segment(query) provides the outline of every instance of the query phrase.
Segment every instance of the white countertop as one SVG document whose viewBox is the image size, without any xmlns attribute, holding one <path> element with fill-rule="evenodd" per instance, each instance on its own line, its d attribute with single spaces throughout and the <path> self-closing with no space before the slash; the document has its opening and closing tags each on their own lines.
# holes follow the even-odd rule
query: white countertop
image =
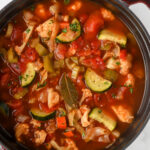
<svg viewBox="0 0 150 150">
<path fill-rule="evenodd" d="M 145 128 L 135 141 L 126 149 L 128 150 L 150 150 L 150 121 L 149 121 Z M 150 10 L 147 6 L 142 3 L 137 3 L 139 4 L 131 5 L 130 8 L 139 18 L 143 23 L 147 29 L 150 35 Z M 5 5 L 11 1 L 12 0 L 0 0 L 0 9 L 4 7 Z"/>
</svg>

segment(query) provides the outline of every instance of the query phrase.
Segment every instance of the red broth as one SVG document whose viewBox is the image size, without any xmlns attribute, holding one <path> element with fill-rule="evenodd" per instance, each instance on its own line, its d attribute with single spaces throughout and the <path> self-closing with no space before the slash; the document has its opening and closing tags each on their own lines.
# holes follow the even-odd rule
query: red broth
<svg viewBox="0 0 150 150">
<path fill-rule="evenodd" d="M 45 0 L 30 7 L 22 11 L 9 22 L 0 34 L 0 52 L 1 56 L 0 79 L 0 109 L 2 113 L 0 120 L 1 123 L 10 133 L 15 135 L 17 141 L 22 143 L 32 149 L 42 150 L 57 149 L 61 148 L 71 150 L 83 149 L 90 150 L 104 149 L 115 142 L 128 128 L 132 122 L 140 105 L 144 89 L 145 79 L 144 66 L 141 54 L 137 43 L 132 34 L 122 22 L 110 11 L 98 4 L 88 0 L 74 1 L 76 0 L 52 2 Z"/>
</svg>

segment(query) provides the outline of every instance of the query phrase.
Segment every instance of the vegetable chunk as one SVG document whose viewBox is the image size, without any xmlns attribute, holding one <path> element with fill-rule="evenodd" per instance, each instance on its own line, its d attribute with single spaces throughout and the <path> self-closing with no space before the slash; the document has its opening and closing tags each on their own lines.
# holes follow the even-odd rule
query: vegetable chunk
<svg viewBox="0 0 150 150">
<path fill-rule="evenodd" d="M 108 113 L 106 113 L 102 110 L 98 108 L 94 108 L 91 112 L 89 116 L 91 118 L 99 122 L 104 124 L 110 131 L 112 131 L 116 128 L 117 122 L 110 116 L 106 114 Z"/>
<path fill-rule="evenodd" d="M 131 123 L 133 121 L 134 117 L 130 109 L 129 108 L 129 107 L 122 105 L 115 105 L 111 107 L 114 112 L 117 116 L 120 121 L 126 123 Z"/>
</svg>

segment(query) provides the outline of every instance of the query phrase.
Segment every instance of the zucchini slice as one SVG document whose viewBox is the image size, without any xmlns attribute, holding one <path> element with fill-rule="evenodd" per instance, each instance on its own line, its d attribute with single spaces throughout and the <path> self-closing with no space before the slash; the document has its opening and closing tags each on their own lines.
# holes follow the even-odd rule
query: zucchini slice
<svg viewBox="0 0 150 150">
<path fill-rule="evenodd" d="M 49 54 L 50 55 L 43 56 L 43 61 L 44 69 L 50 73 L 53 73 L 54 71 L 53 63 L 52 58 L 53 57 Z"/>
<path fill-rule="evenodd" d="M 44 121 L 52 119 L 55 117 L 56 113 L 55 111 L 51 113 L 48 113 L 44 112 L 37 108 L 32 108 L 30 111 L 33 118 L 40 121 Z"/>
<path fill-rule="evenodd" d="M 66 33 L 63 32 L 59 34 L 56 38 L 56 42 L 57 41 L 61 43 L 68 43 L 73 41 L 77 39 L 81 34 L 81 27 L 79 22 L 76 18 L 74 19 L 73 20 L 70 25 L 70 27 L 71 28 L 67 29 Z"/>
<path fill-rule="evenodd" d="M 113 82 L 117 81 L 118 77 L 118 73 L 116 71 L 109 69 L 108 69 L 104 71 L 104 78 L 111 81 L 112 82 Z"/>
<path fill-rule="evenodd" d="M 12 49 L 14 48 L 10 48 L 7 52 L 8 62 L 11 63 L 17 63 L 18 62 L 18 58 L 14 50 Z"/>
<path fill-rule="evenodd" d="M 111 87 L 112 83 L 111 81 L 105 79 L 92 70 L 93 69 L 88 68 L 85 74 L 85 81 L 87 85 L 92 91 L 99 92 L 103 92 L 107 90 Z"/>
<path fill-rule="evenodd" d="M 3 115 L 8 117 L 9 115 L 9 106 L 5 103 L 1 101 L 0 102 L 0 111 Z"/>
<path fill-rule="evenodd" d="M 28 92 L 28 89 L 27 88 L 23 88 L 22 91 L 17 91 L 16 95 L 15 93 L 13 97 L 18 100 L 23 98 Z"/>
<path fill-rule="evenodd" d="M 29 63 L 28 62 L 26 71 L 22 74 L 21 79 L 21 86 L 24 87 L 28 86 L 34 79 L 36 74 L 35 70 L 34 69 L 34 64 L 33 63 Z"/>
<path fill-rule="evenodd" d="M 100 109 L 98 108 L 94 108 L 89 115 L 90 118 L 95 120 L 99 122 L 104 124 L 110 131 L 112 131 L 116 128 L 117 122 L 111 117 L 104 112 Z"/>
<path fill-rule="evenodd" d="M 125 34 L 121 32 L 117 32 L 109 29 L 105 29 L 101 31 L 98 37 L 99 40 L 106 40 L 118 43 L 119 44 L 123 47 L 125 47 L 127 43 L 127 38 Z"/>
<path fill-rule="evenodd" d="M 37 43 L 35 47 L 35 49 L 39 55 L 39 56 L 43 57 L 42 56 L 48 55 L 49 52 L 48 49 L 45 48 L 42 44 L 38 43 Z"/>
</svg>

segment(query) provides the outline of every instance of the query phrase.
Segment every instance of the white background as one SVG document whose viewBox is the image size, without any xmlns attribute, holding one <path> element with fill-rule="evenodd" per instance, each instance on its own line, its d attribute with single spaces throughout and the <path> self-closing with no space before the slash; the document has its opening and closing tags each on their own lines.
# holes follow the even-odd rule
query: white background
<svg viewBox="0 0 150 150">
<path fill-rule="evenodd" d="M 127 149 L 128 150 L 150 150 L 150 120 L 149 122 L 143 131 L 140 135 Z M 147 29 L 150 34 L 150 9 L 145 5 L 141 3 L 140 3 L 138 4 L 137 4 L 130 6 L 130 8 L 140 19 L 143 23 Z M 7 3 L 8 3 L 12 0 L 0 0 L 0 9 L 4 7 Z"/>
</svg>

